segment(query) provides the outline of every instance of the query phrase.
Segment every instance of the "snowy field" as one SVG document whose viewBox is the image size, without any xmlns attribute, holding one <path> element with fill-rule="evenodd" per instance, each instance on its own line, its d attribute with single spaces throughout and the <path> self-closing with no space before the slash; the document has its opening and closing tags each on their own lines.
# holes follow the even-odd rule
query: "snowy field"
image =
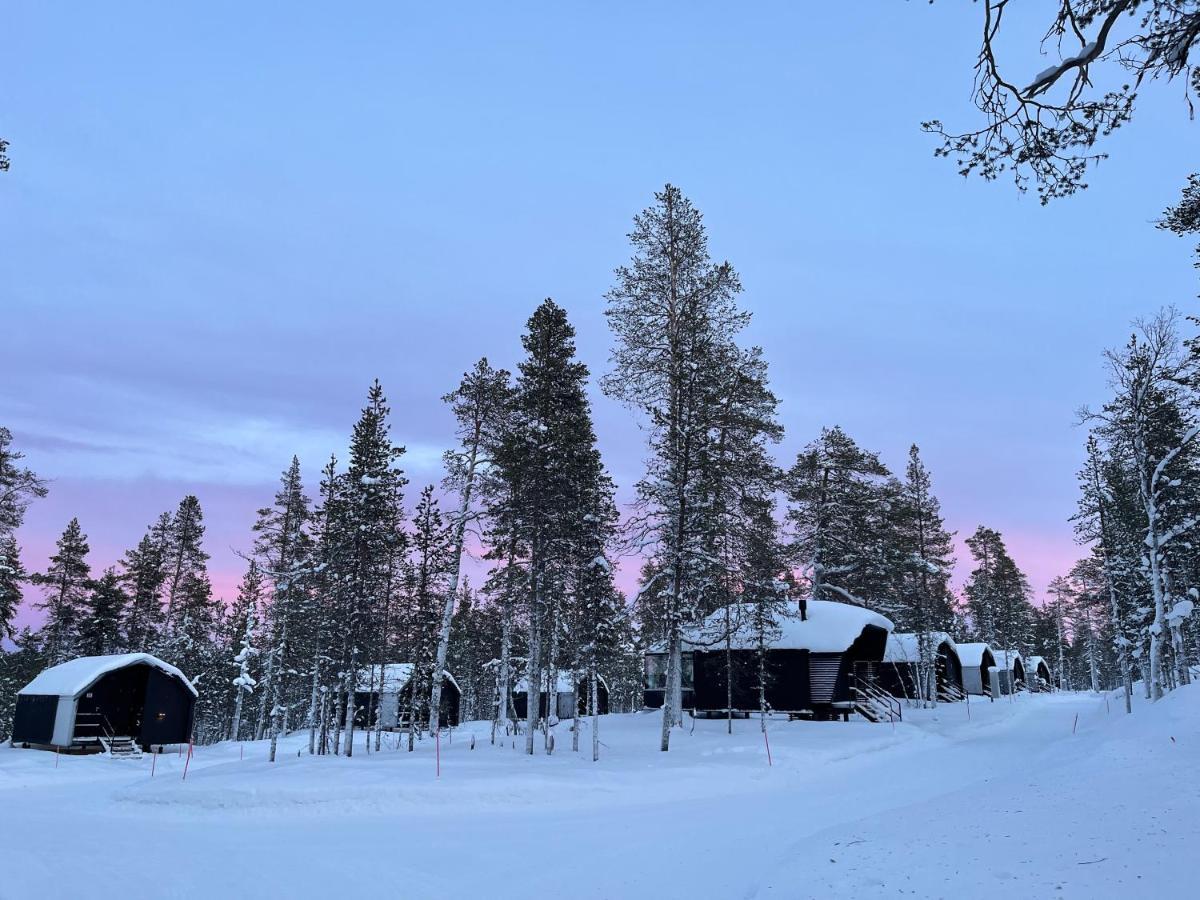
<svg viewBox="0 0 1200 900">
<path fill-rule="evenodd" d="M 670 754 L 656 752 L 657 713 L 602 718 L 603 759 L 591 764 L 586 733 L 576 755 L 563 725 L 552 758 L 489 745 L 485 723 L 461 727 L 441 747 L 441 778 L 436 777 L 434 748 L 427 740 L 412 754 L 394 749 L 350 759 L 297 755 L 307 736 L 289 738 L 281 763 L 269 765 L 263 743 L 198 748 L 185 782 L 180 757 L 161 756 L 151 778 L 151 759 L 117 760 L 0 748 L 0 897 L 297 897 L 394 895 L 400 897 L 752 898 L 899 897 L 958 898 L 1187 896 L 1200 829 L 1200 688 L 1191 686 L 1127 717 L 1100 695 L 1068 694 L 971 703 L 909 712 L 903 724 L 771 722 L 771 766 L 756 721 L 737 721 L 731 738 L 719 721 L 676 732 Z"/>
</svg>

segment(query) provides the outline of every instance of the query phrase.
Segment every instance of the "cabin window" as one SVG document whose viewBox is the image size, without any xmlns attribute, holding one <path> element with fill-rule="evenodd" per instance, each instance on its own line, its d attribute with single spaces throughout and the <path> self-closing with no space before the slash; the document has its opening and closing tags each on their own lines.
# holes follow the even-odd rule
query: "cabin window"
<svg viewBox="0 0 1200 900">
<path fill-rule="evenodd" d="M 166 717 L 166 712 L 158 712 L 155 717 L 157 721 L 165 721 Z"/>
<path fill-rule="evenodd" d="M 645 688 L 651 690 L 665 690 L 667 686 L 668 658 L 666 654 L 652 654 L 645 657 Z M 681 686 L 685 689 L 692 689 L 694 685 L 693 654 L 684 652 L 681 656 Z"/>
</svg>

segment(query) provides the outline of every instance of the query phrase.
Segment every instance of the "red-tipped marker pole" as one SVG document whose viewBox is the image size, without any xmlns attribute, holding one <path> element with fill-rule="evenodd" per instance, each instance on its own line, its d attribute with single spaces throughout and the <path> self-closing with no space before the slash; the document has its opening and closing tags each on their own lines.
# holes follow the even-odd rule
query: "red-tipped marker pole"
<svg viewBox="0 0 1200 900">
<path fill-rule="evenodd" d="M 769 766 L 773 766 L 773 762 L 769 745 L 768 733 L 764 728 L 763 732 L 765 745 L 768 758 L 768 762 Z"/>
</svg>

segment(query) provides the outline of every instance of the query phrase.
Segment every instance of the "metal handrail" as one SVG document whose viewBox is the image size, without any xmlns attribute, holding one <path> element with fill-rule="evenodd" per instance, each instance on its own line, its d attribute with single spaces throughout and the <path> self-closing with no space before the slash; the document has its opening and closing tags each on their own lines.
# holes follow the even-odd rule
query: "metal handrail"
<svg viewBox="0 0 1200 900">
<path fill-rule="evenodd" d="M 882 705 L 886 713 L 892 717 L 892 721 L 902 721 L 902 706 L 896 698 L 876 686 L 868 683 L 864 687 L 856 681 L 854 688 L 856 695 L 862 695 L 874 704 Z"/>
</svg>

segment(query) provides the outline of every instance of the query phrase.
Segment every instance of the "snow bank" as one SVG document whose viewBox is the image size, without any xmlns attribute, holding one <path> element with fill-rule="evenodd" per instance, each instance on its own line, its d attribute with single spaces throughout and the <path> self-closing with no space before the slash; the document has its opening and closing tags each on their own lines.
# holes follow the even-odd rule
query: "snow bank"
<svg viewBox="0 0 1200 900">
<path fill-rule="evenodd" d="M 45 670 L 19 691 L 19 695 L 45 695 L 74 698 L 80 695 L 107 673 L 136 664 L 147 664 L 177 678 L 184 683 L 194 696 L 198 696 L 197 690 L 179 669 L 149 654 L 143 653 L 122 654 L 80 657 Z"/>
</svg>

